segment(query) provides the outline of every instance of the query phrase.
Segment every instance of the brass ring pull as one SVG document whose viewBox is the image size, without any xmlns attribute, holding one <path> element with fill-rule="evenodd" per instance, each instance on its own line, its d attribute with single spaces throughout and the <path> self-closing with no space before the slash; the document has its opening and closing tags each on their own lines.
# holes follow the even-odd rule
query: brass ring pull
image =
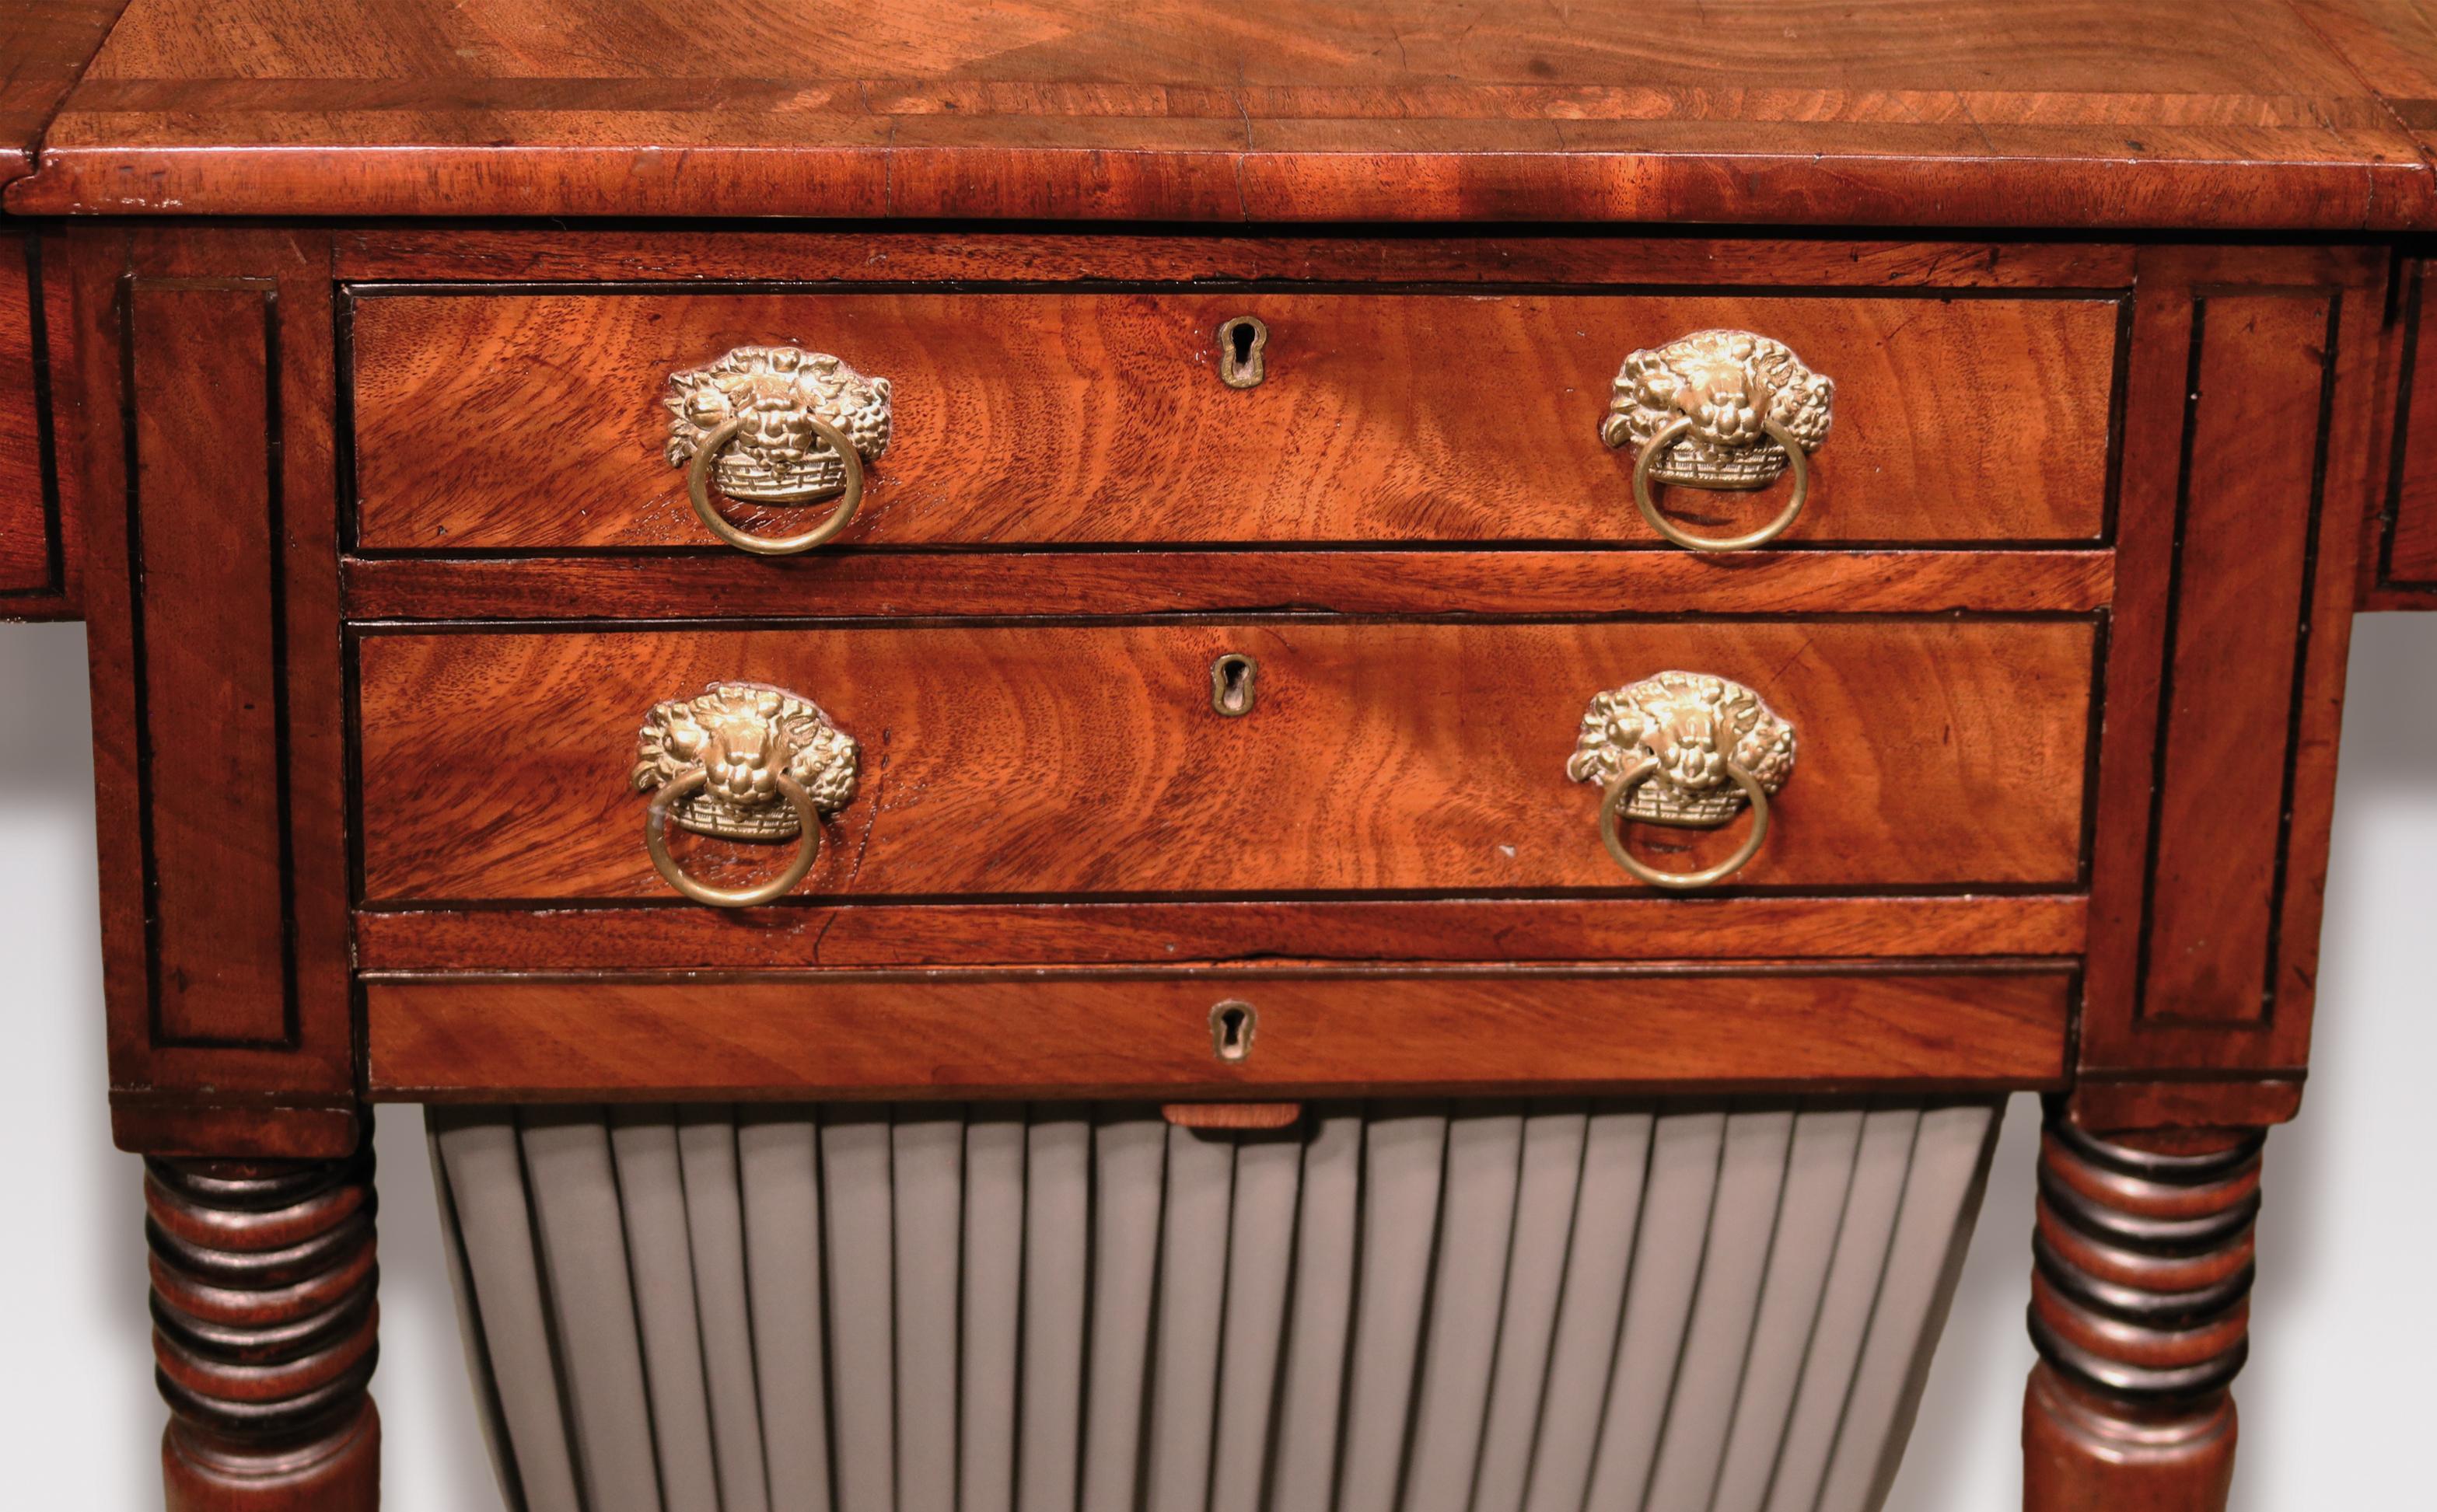
<svg viewBox="0 0 2437 1512">
<path fill-rule="evenodd" d="M 645 823 L 646 845 L 656 870 L 672 887 L 694 901 L 718 907 L 745 908 L 771 903 L 792 891 L 808 876 L 821 850 L 820 816 L 809 792 L 799 784 L 782 773 L 776 777 L 777 790 L 794 809 L 801 825 L 801 838 L 792 861 L 780 875 L 762 884 L 741 889 L 719 889 L 701 882 L 685 873 L 670 853 L 666 834 L 671 808 L 677 802 L 701 792 L 709 783 L 708 772 L 697 766 L 676 776 L 655 793 L 648 806 Z"/>
<path fill-rule="evenodd" d="M 1709 330 L 1630 355 L 1614 379 L 1610 406 L 1599 432 L 1607 447 L 1637 447 L 1631 488 L 1639 513 L 1661 537 L 1686 549 L 1714 552 L 1750 549 L 1775 540 L 1794 524 L 1807 502 L 1811 478 L 1808 454 L 1825 443 L 1832 418 L 1833 382 L 1809 369 L 1784 343 L 1746 331 Z M 1755 530 L 1729 537 L 1705 537 L 1684 530 L 1659 512 L 1652 481 L 1720 492 L 1746 492 L 1769 486 L 1792 467 L 1792 498 L 1773 521 Z"/>
<path fill-rule="evenodd" d="M 1793 525 L 1804 507 L 1810 487 L 1810 466 L 1806 451 L 1786 427 L 1772 420 L 1762 421 L 1762 431 L 1783 447 L 1789 459 L 1793 477 L 1792 497 L 1776 518 L 1753 531 L 1730 537 L 1704 537 L 1686 530 L 1662 514 L 1654 498 L 1650 481 L 1652 469 L 1663 453 L 1692 432 L 1693 421 L 1680 417 L 1661 428 L 1639 452 L 1632 476 L 1633 495 L 1642 516 L 1662 537 L 1688 549 L 1709 551 L 1747 550 L 1774 540 Z"/>
<path fill-rule="evenodd" d="M 1796 732 L 1747 686 L 1711 674 L 1669 670 L 1594 697 L 1586 712 L 1566 773 L 1574 780 L 1604 787 L 1598 820 L 1603 843 L 1620 867 L 1644 884 L 1678 893 L 1713 886 L 1739 873 L 1759 853 L 1769 833 L 1772 797 L 1791 779 L 1796 757 Z M 1749 834 L 1730 859 L 1696 872 L 1662 872 L 1631 855 L 1620 826 L 1625 819 L 1687 828 L 1720 829 L 1748 806 L 1753 816 Z"/>
<path fill-rule="evenodd" d="M 1751 830 L 1741 846 L 1727 860 L 1696 872 L 1674 873 L 1656 869 L 1632 855 L 1624 843 L 1619 820 L 1621 810 L 1636 790 L 1659 773 L 1659 763 L 1653 758 L 1608 788 L 1598 816 L 1602 837 L 1610 855 L 1628 873 L 1650 886 L 1677 891 L 1691 891 L 1716 885 L 1734 875 L 1756 856 L 1767 837 L 1770 810 L 1766 790 L 1758 778 L 1730 760 L 1723 770 L 1747 798 L 1752 813 Z"/>
<path fill-rule="evenodd" d="M 720 539 L 753 555 L 777 556 L 808 552 L 835 539 L 854 518 L 862 496 L 866 465 L 885 453 L 891 435 L 891 385 L 886 377 L 867 377 L 834 355 L 786 345 L 738 346 L 700 369 L 673 373 L 663 403 L 672 416 L 664 456 L 671 465 L 685 468 L 690 503 L 704 525 Z M 836 500 L 829 514 L 809 530 L 780 537 L 758 535 L 733 525 L 711 503 L 713 485 L 728 498 L 782 506 Z"/>
<path fill-rule="evenodd" d="M 756 555 L 776 556 L 798 554 L 816 548 L 833 539 L 851 521 L 859 506 L 864 485 L 863 462 L 851 440 L 832 424 L 815 415 L 805 414 L 802 421 L 835 450 L 844 467 L 843 491 L 834 509 L 820 524 L 808 530 L 782 538 L 757 535 L 733 525 L 713 506 L 709 494 L 709 478 L 712 461 L 720 450 L 735 439 L 745 423 L 744 417 L 730 417 L 703 437 L 687 466 L 687 486 L 693 508 L 708 529 L 727 543 Z"/>
<path fill-rule="evenodd" d="M 859 772 L 859 747 L 809 699 L 765 684 L 714 682 L 699 696 L 657 704 L 637 736 L 631 787 L 651 795 L 645 821 L 646 847 L 654 867 L 669 885 L 694 902 L 741 909 L 773 902 L 800 885 L 820 857 L 822 818 L 838 812 L 851 800 Z M 797 851 L 780 877 L 743 890 L 714 888 L 687 876 L 669 852 L 667 833 L 672 822 L 679 828 L 720 839 L 758 843 L 794 843 Z"/>
</svg>

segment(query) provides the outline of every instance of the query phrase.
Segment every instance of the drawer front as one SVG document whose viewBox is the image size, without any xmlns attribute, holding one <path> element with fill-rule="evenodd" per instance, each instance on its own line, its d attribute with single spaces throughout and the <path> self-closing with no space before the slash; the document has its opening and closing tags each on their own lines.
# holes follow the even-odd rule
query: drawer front
<svg viewBox="0 0 2437 1512">
<path fill-rule="evenodd" d="M 669 378 L 743 346 L 789 342 L 889 381 L 889 433 L 840 544 L 868 546 L 1527 541 L 1659 545 L 1632 498 L 1633 450 L 1602 443 L 1614 382 L 1627 355 L 1714 327 L 1780 341 L 1833 385 L 1833 416 L 1788 543 L 2086 542 L 2103 534 L 2119 305 L 2108 299 L 2042 298 L 1236 293 L 419 293 L 360 290 L 352 310 L 358 547 L 370 552 L 715 546 L 667 456 Z M 1789 496 L 1784 480 L 1757 492 L 1663 488 L 1660 508 L 1693 533 L 1729 536 L 1768 523 Z M 802 530 L 831 506 L 721 503 L 735 525 L 768 535 Z M 1219 327 L 1245 315 L 1264 324 L 1258 383 L 1232 388 L 1220 373 L 1236 356 Z"/>
<path fill-rule="evenodd" d="M 373 981 L 366 986 L 368 1072 L 375 1096 L 460 1098 L 612 1096 L 1035 1097 L 1045 1095 L 1286 1097 L 1369 1093 L 1904 1087 L 2041 1087 L 2060 1084 L 2074 979 L 2069 971 L 1818 971 L 1715 973 L 1577 967 L 1503 971 L 1234 971 L 1197 973 L 827 973 L 723 980 L 467 977 Z"/>
<path fill-rule="evenodd" d="M 363 899 L 375 905 L 575 898 L 675 900 L 644 851 L 645 800 L 629 784 L 639 728 L 657 704 L 731 681 L 776 685 L 814 701 L 861 749 L 854 794 L 830 816 L 801 895 L 902 898 L 1110 895 L 1162 897 L 1362 893 L 1498 894 L 1634 887 L 1602 844 L 1600 787 L 1568 775 L 1592 696 L 1674 668 L 1742 682 L 1795 729 L 1798 747 L 1764 843 L 1732 882 L 1757 889 L 2073 888 L 2080 878 L 2095 629 L 2090 620 L 1889 619 L 1535 624 L 1292 623 L 524 632 L 362 633 L 358 645 Z M 1712 830 L 1628 825 L 1629 853 L 1664 871 L 1717 865 L 1749 835 L 1748 815 Z M 707 885 L 745 886 L 777 874 L 789 846 L 677 836 L 674 860 Z M 1216 708 L 1213 670 L 1229 655 L 1252 658 L 1243 712 Z"/>
</svg>

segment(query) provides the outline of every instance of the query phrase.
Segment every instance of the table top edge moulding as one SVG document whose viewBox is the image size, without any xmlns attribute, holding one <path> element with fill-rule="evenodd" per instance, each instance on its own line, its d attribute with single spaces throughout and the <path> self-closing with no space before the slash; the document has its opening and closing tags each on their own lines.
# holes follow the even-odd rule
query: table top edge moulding
<svg viewBox="0 0 2437 1512">
<path fill-rule="evenodd" d="M 2437 110 L 2413 49 L 2430 31 L 2422 0 L 2254 0 L 2129 8 L 2084 0 L 2022 0 L 1961 9 L 1919 0 L 1858 9 L 1753 0 L 1663 8 L 1555 7 L 1530 16 L 1477 0 L 1335 6 L 1164 0 L 1116 12 L 1055 8 L 973 16 L 936 4 L 848 8 L 765 28 L 744 10 L 608 11 L 568 32 L 535 1 L 490 6 L 461 46 L 433 47 L 454 23 L 439 0 L 288 1 L 195 19 L 175 0 L 134 0 L 45 130 L 38 171 L 7 192 L 16 214 L 913 218 L 1260 222 L 1500 221 L 2385 232 L 2437 225 L 2428 139 Z"/>
</svg>

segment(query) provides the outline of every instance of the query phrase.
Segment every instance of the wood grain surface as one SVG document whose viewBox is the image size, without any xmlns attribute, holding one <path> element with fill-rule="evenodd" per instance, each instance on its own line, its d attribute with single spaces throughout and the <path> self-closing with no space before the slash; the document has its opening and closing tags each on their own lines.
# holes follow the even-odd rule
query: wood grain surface
<svg viewBox="0 0 2437 1512">
<path fill-rule="evenodd" d="M 984 281 L 1014 286 L 1121 280 L 1140 284 L 1276 282 L 1450 286 L 1606 286 L 1885 289 L 2125 289 L 2133 280 L 2134 248 L 2099 239 L 1959 240 L 1938 237 L 1792 236 L 1763 230 L 1719 235 L 1692 227 L 1547 229 L 1446 224 L 1420 235 L 1363 228 L 1264 229 L 991 225 L 984 235 L 915 223 L 868 222 L 773 229 L 763 223 L 653 227 L 617 223 L 549 228 L 488 224 L 437 226 L 394 222 L 342 229 L 335 246 L 335 274 L 343 281 L 584 283 L 835 283 Z"/>
<path fill-rule="evenodd" d="M 898 0 L 829 11 L 499 0 L 473 11 L 444 0 L 260 0 L 242 8 L 137 0 L 49 131 L 43 171 L 9 193 L 19 212 L 349 215 L 696 215 L 1237 220 L 1607 220 L 1956 225 L 2390 228 L 2423 223 L 2433 211 L 2428 165 L 2393 105 L 2290 0 L 1997 0 L 1974 7 L 1901 0 L 1863 8 L 1801 0 L 1720 0 L 1694 7 L 1505 6 L 1487 0 L 1140 0 L 1011 9 L 963 0 Z"/>
<path fill-rule="evenodd" d="M 2257 1021 L 2270 1010 L 2285 787 L 2292 752 L 2272 716 L 2290 704 L 2317 508 L 2315 423 L 2296 426 L 2291 417 L 2320 414 L 2326 395 L 2333 301 L 2325 290 L 2211 295 L 2200 303 L 2193 339 L 2200 344 L 2180 534 L 2176 628 L 2170 650 L 2161 763 L 2167 776 L 2156 800 L 2145 1012 L 2213 1021 Z M 2253 708 L 2259 720 L 2226 719 L 2228 708 Z"/>
<path fill-rule="evenodd" d="M 50 589 L 59 574 L 52 537 L 57 512 L 44 404 L 48 386 L 40 371 L 47 356 L 37 338 L 41 321 L 38 240 L 29 231 L 0 230 L 0 616 L 8 612 L 9 598 Z"/>
<path fill-rule="evenodd" d="M 2113 301 L 1505 294 L 1499 297 L 1247 292 L 388 295 L 357 299 L 353 317 L 359 546 L 365 549 L 483 549 L 711 544 L 665 459 L 667 375 L 746 344 L 783 342 L 828 352 L 892 384 L 892 438 L 843 542 L 861 545 L 1411 541 L 1657 542 L 1631 502 L 1631 454 L 1599 441 L 1615 374 L 1627 354 L 1708 328 L 1748 329 L 1781 340 L 1837 383 L 1835 425 L 1815 461 L 1812 497 L 1787 542 L 2088 541 L 2102 532 L 2117 316 Z M 1762 524 L 1782 507 L 1783 483 L 1762 493 L 1668 490 L 1661 504 L 1693 530 L 1725 534 Z M 1238 314 L 1267 322 L 1266 381 L 1240 391 L 1218 380 L 1217 328 Z M 732 518 L 769 532 L 794 530 L 809 510 L 730 505 Z"/>
<path fill-rule="evenodd" d="M 2117 583 L 2105 683 L 2108 710 L 2095 813 L 2088 978 L 2079 1037 L 2082 1071 L 2127 1081 L 2172 1073 L 2197 1088 L 2164 1110 L 2187 1121 L 2210 1104 L 2197 1085 L 2213 1077 L 2228 1087 L 2224 1123 L 2255 1105 L 2258 1078 L 2293 1079 L 2307 1060 L 2345 668 L 2364 528 L 2393 410 L 2388 252 L 2382 248 L 2160 248 L 2145 250 L 2126 422 Z"/>
<path fill-rule="evenodd" d="M 0 620 L 72 619 L 81 617 L 84 535 L 84 471 L 79 465 L 82 390 L 77 374 L 79 346 L 65 230 L 57 225 L 0 228 Z"/>
<path fill-rule="evenodd" d="M 2095 633 L 2089 621 L 1922 619 L 1446 625 L 1278 623 L 364 634 L 359 645 L 363 898 L 377 902 L 666 896 L 641 848 L 642 800 L 627 789 L 636 729 L 654 703 L 734 678 L 777 684 L 814 699 L 864 745 L 858 797 L 834 819 L 806 891 L 825 897 L 1629 889 L 1597 838 L 1598 791 L 1564 773 L 1588 698 L 1669 667 L 1709 671 L 1751 685 L 1800 732 L 1801 756 L 1766 845 L 1738 885 L 1840 889 L 2078 886 Z M 1258 702 L 1249 716 L 1222 719 L 1210 709 L 1210 663 L 1230 651 L 1259 659 Z M 1655 863 L 1687 869 L 1723 858 L 1742 838 L 1730 829 L 1637 833 Z M 758 874 L 779 863 L 770 847 L 702 843 L 690 862 L 708 881 Z"/>
<path fill-rule="evenodd" d="M 2345 59 L 2437 162 L 2437 4 L 2429 0 L 2292 0 L 2293 10 Z"/>
<path fill-rule="evenodd" d="M 1037 617 L 1278 612 L 1439 616 L 1672 614 L 2087 613 L 2104 609 L 2113 595 L 2113 555 L 2105 549 L 1841 550 L 1687 552 L 1664 545 L 1645 549 L 1285 549 L 1258 551 L 1026 549 L 979 552 L 819 551 L 780 560 L 748 556 L 721 546 L 683 551 L 536 557 L 414 555 L 344 560 L 348 617 L 367 620 L 546 619 L 667 620 L 729 617 Z"/>
<path fill-rule="evenodd" d="M 969 1097 L 1009 1096 L 1295 1097 L 1419 1092 L 1792 1088 L 1812 1092 L 1930 1085 L 1943 1088 L 2054 1086 L 2062 1076 L 2071 975 L 2056 971 L 2023 973 L 1663 975 L 1588 969 L 1446 974 L 1300 973 L 858 976 L 745 980 L 447 979 L 371 982 L 365 986 L 370 1090 L 377 1099 L 486 1100 L 670 1096 Z M 1250 1003 L 1258 1017 L 1249 1054 L 1237 1062 L 1218 1059 L 1207 1019 L 1215 1004 L 1229 998 Z"/>
<path fill-rule="evenodd" d="M 327 1154 L 333 1121 L 353 1121 L 357 1082 L 347 929 L 347 826 L 331 404 L 335 396 L 327 234 L 298 230 L 77 226 L 66 231 L 84 397 L 83 465 L 95 517 L 87 582 L 105 990 L 113 1094 L 133 1109 L 115 1128 L 137 1148 L 192 1153 Z"/>
<path fill-rule="evenodd" d="M 33 172 L 37 149 L 54 115 L 107 36 L 128 0 L 14 0 L 0 11 L 0 185 Z"/>
<path fill-rule="evenodd" d="M 1282 901 L 791 904 L 745 913 L 701 909 L 676 897 L 588 907 L 365 910 L 357 916 L 358 965 L 364 970 L 660 970 L 815 966 L 1183 965 L 1285 960 L 1485 963 L 1604 960 L 2067 957 L 2079 953 L 2085 938 L 2086 900 L 2071 893 L 1997 895 L 1497 898 Z"/>
<path fill-rule="evenodd" d="M 285 739 L 285 676 L 277 635 L 279 496 L 271 473 L 276 464 L 275 316 L 269 286 L 238 282 L 219 287 L 138 287 L 130 294 L 131 382 L 144 401 L 135 411 L 135 572 L 143 583 L 136 696 L 151 750 L 183 750 L 187 760 L 149 760 L 141 778 L 150 820 L 148 932 L 155 966 L 153 1021 L 163 1038 L 277 1044 L 289 1036 L 293 1005 L 288 954 L 283 797 L 276 776 Z M 209 731 L 212 747 L 176 744 L 178 735 Z"/>
<path fill-rule="evenodd" d="M 377 1363 L 377 1259 L 371 1151 L 343 1161 L 149 1160 L 145 1186 L 156 1383 L 172 1415 L 161 1450 L 167 1512 L 377 1512 L 380 1469 L 380 1422 L 366 1389 Z"/>
<path fill-rule="evenodd" d="M 2410 267 L 2404 360 L 2399 377 L 2398 434 L 2394 447 L 2386 536 L 2378 576 L 2379 585 L 2429 595 L 2421 606 L 2437 607 L 2437 297 L 2431 297 L 2429 265 L 2420 261 Z"/>
<path fill-rule="evenodd" d="M 2104 1139 L 2076 1128 L 2053 1102 L 2041 1151 L 2029 1331 L 2042 1358 L 2027 1385 L 2024 1415 L 2025 1512 L 2223 1512 L 2234 1473 L 2236 1413 L 2225 1388 L 2246 1361 L 2260 1191 L 2260 1135 L 2246 1129 L 2173 1137 Z"/>
</svg>

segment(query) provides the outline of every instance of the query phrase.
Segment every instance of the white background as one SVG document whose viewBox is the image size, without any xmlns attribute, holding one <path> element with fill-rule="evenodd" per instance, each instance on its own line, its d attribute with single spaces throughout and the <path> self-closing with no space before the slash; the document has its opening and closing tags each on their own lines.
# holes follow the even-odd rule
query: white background
<svg viewBox="0 0 2437 1512">
<path fill-rule="evenodd" d="M 2242 1510 L 2424 1506 L 2437 1312 L 2425 1305 L 2428 1258 L 2437 1250 L 2428 1104 L 2437 1097 L 2437 616 L 2365 616 L 2357 625 L 2310 1087 L 2300 1121 L 2270 1138 L 2251 1369 L 2236 1389 L 2244 1419 L 2234 1504 Z M 157 1508 L 160 1406 L 151 1387 L 138 1160 L 111 1149 L 105 1104 L 90 762 L 81 626 L 0 626 L 0 952 L 13 978 L 0 1081 L 0 1147 L 9 1154 L 7 1243 L 0 1243 L 0 1291 L 12 1304 L 0 1387 L 0 1451 L 10 1505 L 53 1508 Z M 2017 1437 L 2021 1382 L 2032 1360 L 2025 1333 L 2036 1103 L 2022 1097 L 2011 1108 L 1975 1244 L 1891 1512 L 2000 1512 L 2019 1505 Z M 374 1388 L 385 1419 L 389 1512 L 459 1512 L 497 1505 L 473 1419 L 436 1236 L 419 1116 L 390 1108 L 379 1117 L 382 1359 Z"/>
</svg>

